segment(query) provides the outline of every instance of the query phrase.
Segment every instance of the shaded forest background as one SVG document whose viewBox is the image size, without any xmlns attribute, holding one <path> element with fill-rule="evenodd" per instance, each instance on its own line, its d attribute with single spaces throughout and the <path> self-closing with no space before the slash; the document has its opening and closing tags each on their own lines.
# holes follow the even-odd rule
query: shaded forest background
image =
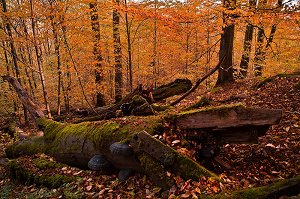
<svg viewBox="0 0 300 199">
<path fill-rule="evenodd" d="M 47 110 L 59 115 L 62 111 L 67 112 L 72 109 L 90 106 L 99 106 L 120 100 L 124 95 L 130 92 L 140 84 L 157 87 L 177 78 L 188 78 L 194 81 L 206 73 L 219 62 L 219 57 L 221 36 L 225 27 L 234 25 L 232 65 L 228 66 L 240 78 L 245 78 L 245 72 L 240 68 L 242 56 L 245 52 L 246 29 L 253 28 L 252 40 L 247 44 L 250 49 L 246 54 L 250 56 L 247 78 L 258 76 L 271 76 L 278 73 L 289 73 L 299 70 L 300 38 L 300 30 L 299 1 L 275 1 L 271 0 L 257 2 L 239 1 L 233 2 L 228 1 L 222 2 L 210 0 L 168 1 L 130 1 L 52 0 L 14 0 L 8 1 L 2 0 L 0 39 L 0 60 L 1 64 L 0 71 L 1 75 L 10 75 L 16 77 L 38 103 Z M 23 109 L 16 95 L 9 86 L 0 79 L 1 93 L 0 114 L 15 112 L 22 115 Z M 203 85 L 203 89 L 211 89 L 215 84 L 216 78 L 212 76 Z M 261 73 L 256 73 L 254 69 L 261 65 Z M 235 6 L 225 8 L 226 2 Z M 230 15 L 229 20 L 223 19 Z"/>
</svg>

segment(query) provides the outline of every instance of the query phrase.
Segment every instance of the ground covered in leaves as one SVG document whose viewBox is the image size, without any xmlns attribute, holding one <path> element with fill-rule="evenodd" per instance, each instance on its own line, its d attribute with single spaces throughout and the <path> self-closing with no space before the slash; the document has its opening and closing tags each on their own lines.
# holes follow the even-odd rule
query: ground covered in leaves
<svg viewBox="0 0 300 199">
<path fill-rule="evenodd" d="M 300 174 L 300 94 L 299 77 L 276 77 L 274 80 L 263 85 L 258 89 L 253 88 L 257 82 L 253 80 L 242 81 L 216 88 L 204 94 L 211 100 L 208 106 L 212 106 L 224 104 L 243 103 L 249 106 L 255 106 L 283 110 L 283 117 L 280 123 L 271 127 L 265 136 L 260 137 L 258 144 L 248 145 L 228 145 L 222 146 L 220 156 L 231 168 L 226 168 L 218 163 L 213 161 L 207 162 L 201 162 L 223 179 L 222 183 L 209 178 L 202 177 L 197 181 L 184 181 L 179 177 L 169 173 L 176 180 L 176 185 L 171 188 L 168 193 L 164 192 L 149 180 L 148 177 L 141 174 L 136 174 L 124 182 L 120 182 L 115 175 L 101 175 L 94 171 L 82 170 L 64 165 L 63 167 L 48 169 L 49 175 L 61 174 L 67 176 L 74 177 L 74 180 L 56 188 L 47 188 L 43 186 L 24 184 L 19 184 L 11 180 L 7 171 L 4 167 L 6 161 L 4 151 L 5 147 L 14 141 L 9 135 L 2 133 L 0 135 L 1 140 L 0 145 L 0 192 L 0 198 L 158 198 L 162 197 L 169 198 L 200 198 L 201 196 L 208 195 L 251 187 L 266 185 L 279 180 L 289 178 Z M 178 136 L 170 135 L 166 133 L 160 139 L 181 152 L 193 158 L 196 152 L 196 148 L 188 147 Z M 200 91 L 183 102 L 176 108 L 180 109 L 196 102 L 204 92 Z M 36 176 L 46 172 L 41 168 L 36 168 L 32 163 L 32 157 L 24 157 L 22 162 L 28 168 L 33 168 L 36 172 Z M 34 156 L 44 158 L 50 161 L 54 161 L 49 157 L 42 154 Z"/>
</svg>

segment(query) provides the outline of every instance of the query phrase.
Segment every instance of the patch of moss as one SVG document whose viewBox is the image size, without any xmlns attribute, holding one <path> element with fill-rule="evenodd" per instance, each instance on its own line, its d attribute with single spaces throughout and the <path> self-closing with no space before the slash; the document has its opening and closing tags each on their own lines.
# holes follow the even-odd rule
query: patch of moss
<svg viewBox="0 0 300 199">
<path fill-rule="evenodd" d="M 32 160 L 35 166 L 40 169 L 47 169 L 62 168 L 63 166 L 63 164 L 58 163 L 54 161 L 52 161 L 45 159 L 40 158 L 36 158 Z"/>
<path fill-rule="evenodd" d="M 27 184 L 35 184 L 45 186 L 49 188 L 57 188 L 61 186 L 66 183 L 73 182 L 76 178 L 72 176 L 66 176 L 59 174 L 52 175 L 42 174 L 36 174 L 35 168 L 29 168 L 25 166 L 27 165 L 21 162 L 25 160 L 20 159 L 20 160 L 16 159 L 9 162 L 8 166 L 9 170 L 9 174 L 12 179 L 20 183 Z"/>
<path fill-rule="evenodd" d="M 203 96 L 199 101 L 194 104 L 193 104 L 190 106 L 182 110 L 186 111 L 197 108 L 205 106 L 210 104 L 210 100 L 211 101 L 209 97 L 207 96 Z"/>
<path fill-rule="evenodd" d="M 12 145 L 8 146 L 5 151 L 7 157 L 10 158 L 16 158 L 22 155 L 31 155 L 39 153 L 44 153 L 46 149 L 46 148 L 43 137 L 34 137 L 30 139 L 22 141 Z"/>
<path fill-rule="evenodd" d="M 194 110 L 192 110 L 181 112 L 179 114 L 168 116 L 167 115 L 166 120 L 172 122 L 170 123 L 174 123 L 177 120 L 175 119 L 183 118 L 187 115 L 197 114 L 198 113 L 204 112 L 219 113 L 217 114 L 221 117 L 226 117 L 228 112 L 228 110 L 234 110 L 241 111 L 246 109 L 246 107 L 244 104 L 238 103 L 237 104 L 233 104 L 218 106 L 210 107 Z"/>
<path fill-rule="evenodd" d="M 45 186 L 49 188 L 58 188 L 62 186 L 63 184 L 68 183 L 69 183 L 75 180 L 77 178 L 73 177 L 66 176 L 59 174 L 54 174 L 56 175 L 44 176 L 46 175 L 35 176 L 34 178 L 34 182 L 35 184 Z"/>
<path fill-rule="evenodd" d="M 44 131 L 44 135 L 45 141 L 50 142 L 51 142 L 55 139 L 56 135 L 65 125 L 65 124 L 58 122 L 45 118 L 38 118 L 36 121 L 39 127 Z"/>
<path fill-rule="evenodd" d="M 164 111 L 171 108 L 172 107 L 168 105 L 162 106 L 159 105 L 154 103 L 155 104 L 151 104 L 151 106 L 153 109 L 154 110 L 159 112 Z"/>
<path fill-rule="evenodd" d="M 166 175 L 167 171 L 155 160 L 150 156 L 144 153 L 144 154 L 139 155 L 139 157 L 138 158 L 141 163 L 141 164 L 144 169 L 145 173 L 147 173 L 154 182 L 160 187 L 165 190 L 167 190 L 171 188 L 175 183 L 173 180 Z"/>
<path fill-rule="evenodd" d="M 198 180 L 200 176 L 202 176 L 211 177 L 217 181 L 221 181 L 216 174 L 215 174 L 208 170 L 204 167 L 200 165 L 196 162 L 183 155 L 179 155 L 177 158 L 177 160 L 176 164 L 180 165 L 179 166 L 178 170 L 181 172 L 181 176 L 185 179 L 189 179 Z"/>
<path fill-rule="evenodd" d="M 248 199 L 257 198 L 262 199 L 275 198 L 279 198 L 280 196 L 289 195 L 291 196 L 295 194 L 299 194 L 299 190 L 297 190 L 297 186 L 298 188 L 300 184 L 300 176 L 296 176 L 296 177 L 289 179 L 284 180 L 274 183 L 270 185 L 260 187 L 250 188 L 242 190 L 235 191 L 231 193 L 224 193 L 218 194 L 209 198 L 225 199 L 226 198 L 239 198 Z M 286 189 L 285 191 L 283 190 Z"/>
<path fill-rule="evenodd" d="M 264 85 L 275 80 L 277 78 L 275 77 L 288 78 L 300 76 L 300 74 L 296 72 L 297 73 L 287 74 L 278 74 L 274 76 L 266 78 L 258 83 L 254 86 L 255 89 L 259 89 L 260 88 Z"/>
<path fill-rule="evenodd" d="M 212 94 L 216 93 L 223 88 L 221 87 L 215 87 L 209 92 Z"/>
<path fill-rule="evenodd" d="M 132 98 L 132 102 L 134 106 L 138 106 L 142 105 L 146 103 L 148 103 L 146 99 L 139 95 L 134 95 Z"/>
<path fill-rule="evenodd" d="M 109 146 L 113 139 L 114 140 L 119 141 L 126 138 L 128 132 L 125 130 L 120 130 L 120 126 L 118 123 L 114 122 L 108 122 L 100 126 L 93 126 L 95 127 L 91 129 L 91 137 L 94 144 L 100 148 L 106 147 Z"/>
</svg>

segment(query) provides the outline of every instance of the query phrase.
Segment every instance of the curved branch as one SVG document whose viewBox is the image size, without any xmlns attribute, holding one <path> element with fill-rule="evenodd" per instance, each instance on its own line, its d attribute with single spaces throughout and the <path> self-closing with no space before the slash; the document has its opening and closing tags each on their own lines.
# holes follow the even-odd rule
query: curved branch
<svg viewBox="0 0 300 199">
<path fill-rule="evenodd" d="M 179 98 L 170 104 L 172 106 L 176 105 L 177 104 L 184 99 L 190 94 L 197 89 L 200 84 L 206 79 L 210 76 L 216 71 L 220 68 L 221 65 L 225 58 L 225 56 L 224 56 L 217 65 L 216 67 L 209 71 L 209 73 L 208 73 L 203 77 L 196 82 L 196 83 L 192 88 Z"/>
</svg>

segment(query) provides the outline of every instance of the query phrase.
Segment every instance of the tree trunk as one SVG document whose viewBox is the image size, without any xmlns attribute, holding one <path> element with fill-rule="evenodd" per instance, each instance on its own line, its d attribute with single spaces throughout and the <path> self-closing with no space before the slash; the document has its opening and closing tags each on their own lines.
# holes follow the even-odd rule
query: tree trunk
<svg viewBox="0 0 300 199">
<path fill-rule="evenodd" d="M 55 21 L 55 8 L 53 8 L 53 3 L 51 0 L 50 3 L 51 11 L 50 18 L 54 40 L 54 46 L 55 52 L 57 59 L 57 73 L 58 77 L 57 84 L 57 115 L 60 115 L 61 111 L 61 97 L 62 73 L 61 67 L 60 48 L 60 44 L 58 36 L 58 30 L 57 32 L 58 26 L 57 21 Z"/>
<path fill-rule="evenodd" d="M 6 14 L 5 15 L 4 21 L 6 30 L 9 38 L 8 38 L 10 46 L 11 53 L 13 64 L 13 68 L 15 69 L 15 73 L 19 83 L 22 84 L 21 78 L 20 71 L 17 59 L 17 52 L 14 44 L 12 32 L 11 27 L 11 25 L 6 17 Z M 5 0 L 2 0 L 2 9 L 4 13 L 8 13 L 7 12 L 7 5 Z M 28 122 L 27 113 L 26 107 L 23 106 L 25 122 L 27 123 Z"/>
<path fill-rule="evenodd" d="M 119 27 L 119 21 L 120 15 L 117 9 L 114 9 L 113 12 L 113 30 L 114 46 L 115 64 L 114 63 L 115 71 L 115 101 L 118 102 L 122 99 L 123 80 L 122 69 L 122 65 L 121 60 L 122 62 L 121 45 Z M 116 6 L 117 5 L 118 6 L 120 2 L 119 0 L 113 0 Z"/>
<path fill-rule="evenodd" d="M 154 24 L 153 41 L 153 62 L 152 60 L 153 70 L 154 86 L 154 88 L 156 88 L 157 80 L 158 79 L 157 74 L 158 69 L 157 66 L 157 6 L 158 0 L 154 0 L 154 7 L 155 11 L 154 9 L 155 15 Z"/>
<path fill-rule="evenodd" d="M 253 32 L 254 28 L 252 24 L 248 23 L 250 24 L 247 24 L 244 39 L 243 52 L 240 64 L 240 72 L 243 78 L 247 77 L 249 64 L 251 51 L 252 41 L 253 36 Z M 249 2 L 250 8 L 251 8 L 255 7 L 256 1 L 257 0 L 250 0 Z"/>
<path fill-rule="evenodd" d="M 264 58 L 262 57 L 266 56 L 263 54 L 265 53 L 263 48 L 264 38 L 264 30 L 263 28 L 259 28 L 257 36 L 257 42 L 255 54 L 254 61 L 254 70 L 255 76 L 261 76 L 262 74 L 262 70 L 265 65 Z"/>
<path fill-rule="evenodd" d="M 233 50 L 234 30 L 234 25 L 233 16 L 229 14 L 223 13 L 223 24 L 221 39 L 219 55 L 219 60 L 220 62 L 223 57 L 225 57 L 225 59 L 222 63 L 219 70 L 218 71 L 218 78 L 216 84 L 217 85 L 223 84 L 228 82 L 232 82 L 234 81 L 233 74 L 233 67 L 232 69 L 233 63 L 232 64 L 233 54 Z M 224 7 L 229 11 L 235 9 L 235 0 L 224 0 Z"/>
<path fill-rule="evenodd" d="M 103 60 L 103 58 L 101 52 L 100 37 L 101 39 L 100 30 L 100 26 L 98 14 L 98 5 L 96 1 L 89 4 L 91 11 L 91 20 L 92 28 L 94 36 L 94 46 L 93 51 L 95 59 L 95 80 L 97 93 L 96 94 L 96 103 L 95 107 L 100 107 L 105 106 L 105 103 L 104 94 L 102 93 L 103 89 L 102 85 L 101 85 L 104 79 L 103 68 L 102 64 Z"/>
<path fill-rule="evenodd" d="M 128 65 L 129 81 L 129 89 L 131 93 L 133 90 L 133 85 L 132 68 L 132 55 L 131 40 L 130 27 L 128 19 L 128 10 L 125 14 L 126 31 L 127 35 L 127 45 L 128 61 Z M 127 0 L 125 0 L 125 4 L 126 8 L 128 8 L 127 5 Z"/>
<path fill-rule="evenodd" d="M 32 118 L 36 118 L 43 117 L 45 116 L 43 112 L 38 105 L 35 104 L 30 97 L 26 91 L 27 90 L 24 90 L 19 82 L 14 78 L 7 76 L 2 76 L 3 80 L 4 80 L 8 81 L 13 88 L 14 88 L 17 93 L 19 98 L 24 106 L 28 110 L 32 117 Z"/>
<path fill-rule="evenodd" d="M 33 8 L 33 4 L 32 0 L 30 0 L 30 6 L 31 18 L 31 22 L 33 38 L 33 44 L 34 46 L 37 59 L 37 63 L 39 71 L 40 78 L 42 86 L 44 101 L 48 117 L 51 118 L 51 114 L 50 110 L 46 88 L 46 82 L 43 69 L 42 62 L 41 51 L 39 48 L 36 38 L 36 28 L 35 23 L 36 25 Z"/>
</svg>

